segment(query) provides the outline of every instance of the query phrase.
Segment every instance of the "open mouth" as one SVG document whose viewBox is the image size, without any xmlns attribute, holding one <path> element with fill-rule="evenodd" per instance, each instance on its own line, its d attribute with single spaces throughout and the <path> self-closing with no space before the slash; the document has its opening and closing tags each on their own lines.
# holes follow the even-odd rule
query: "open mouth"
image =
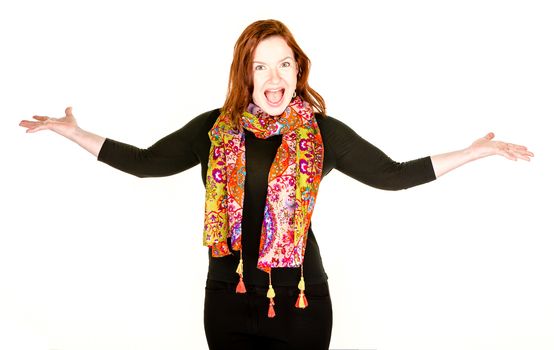
<svg viewBox="0 0 554 350">
<path fill-rule="evenodd" d="M 275 89 L 273 90 L 267 90 L 264 92 L 266 99 L 270 105 L 275 106 L 276 106 L 280 105 L 283 100 L 285 91 L 285 89 Z"/>
</svg>

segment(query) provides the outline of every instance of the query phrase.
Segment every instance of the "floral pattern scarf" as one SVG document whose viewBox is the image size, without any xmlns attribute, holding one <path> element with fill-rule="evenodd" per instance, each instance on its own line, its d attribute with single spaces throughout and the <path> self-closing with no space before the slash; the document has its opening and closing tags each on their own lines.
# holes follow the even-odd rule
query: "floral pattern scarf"
<svg viewBox="0 0 554 350">
<path fill-rule="evenodd" d="M 321 135 L 311 106 L 299 97 L 295 97 L 280 116 L 270 116 L 252 103 L 242 115 L 241 122 L 243 128 L 252 132 L 258 138 L 267 138 L 279 134 L 283 135 L 282 140 L 270 169 L 268 180 L 268 187 L 261 235 L 257 267 L 268 273 L 273 267 L 300 267 L 303 262 L 310 222 L 322 174 L 323 153 L 324 149 Z M 232 127 L 230 116 L 221 114 L 209 133 L 211 144 L 206 182 L 206 192 L 204 238 L 204 245 L 212 248 L 212 257 L 220 257 L 230 254 L 227 241 L 230 237 L 232 250 L 241 250 L 241 228 L 246 171 L 245 148 L 245 133 Z"/>
</svg>

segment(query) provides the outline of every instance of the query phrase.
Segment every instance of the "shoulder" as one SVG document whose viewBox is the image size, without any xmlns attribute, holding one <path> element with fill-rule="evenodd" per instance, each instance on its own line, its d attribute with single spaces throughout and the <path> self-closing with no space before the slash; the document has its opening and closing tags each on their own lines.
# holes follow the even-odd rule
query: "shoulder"
<svg viewBox="0 0 554 350">
<path fill-rule="evenodd" d="M 315 115 L 318 126 L 319 127 L 323 137 L 328 136 L 326 137 L 331 137 L 343 135 L 350 135 L 355 132 L 347 125 L 338 119 L 334 117 L 327 115 L 323 115 L 320 113 L 316 113 Z"/>
<path fill-rule="evenodd" d="M 218 118 L 220 109 L 218 108 L 200 114 L 187 121 L 184 126 L 170 134 L 168 137 L 179 142 L 193 143 L 200 142 L 209 141 L 208 137 L 208 133 L 217 119 Z"/>
<path fill-rule="evenodd" d="M 212 110 L 205 112 L 199 115 L 188 121 L 184 128 L 196 129 L 200 132 L 205 130 L 207 133 L 211 129 L 220 114 L 220 107 Z"/>
</svg>

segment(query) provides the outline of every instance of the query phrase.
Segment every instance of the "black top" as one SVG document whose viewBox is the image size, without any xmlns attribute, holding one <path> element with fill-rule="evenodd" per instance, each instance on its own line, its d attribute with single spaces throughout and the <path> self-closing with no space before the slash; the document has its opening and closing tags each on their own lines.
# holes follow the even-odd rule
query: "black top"
<svg viewBox="0 0 554 350">
<path fill-rule="evenodd" d="M 334 168 L 351 177 L 367 185 L 386 190 L 396 190 L 405 189 L 431 181 L 436 178 L 430 157 L 400 163 L 392 160 L 384 153 L 358 135 L 349 127 L 335 118 L 316 115 L 324 145 L 323 177 Z M 219 108 L 202 114 L 191 120 L 183 127 L 158 141 L 146 150 L 109 139 L 105 140 L 97 159 L 118 169 L 139 177 L 155 177 L 172 175 L 188 169 L 200 163 L 202 180 L 205 186 L 205 175 L 207 171 L 210 143 L 208 133 L 219 115 Z M 245 283 L 266 286 L 269 278 L 266 273 L 256 268 L 264 208 L 267 191 L 269 170 L 282 139 L 280 135 L 258 140 L 251 132 L 246 131 L 246 167 L 245 194 L 243 208 L 242 235 L 244 274 Z M 304 261 L 304 277 L 307 284 L 321 283 L 327 280 L 316 239 L 310 225 Z M 239 278 L 235 271 L 239 260 L 238 251 L 231 255 L 219 258 L 212 258 L 210 253 L 208 279 L 237 283 Z M 272 272 L 272 284 L 283 286 L 294 286 L 298 284 L 300 273 L 299 268 L 274 268 Z"/>
</svg>

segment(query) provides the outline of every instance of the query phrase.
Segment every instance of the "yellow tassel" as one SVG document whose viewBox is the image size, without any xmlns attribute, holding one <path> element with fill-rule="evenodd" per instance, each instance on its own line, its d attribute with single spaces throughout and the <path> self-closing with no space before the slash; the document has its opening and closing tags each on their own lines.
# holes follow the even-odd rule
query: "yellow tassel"
<svg viewBox="0 0 554 350">
<path fill-rule="evenodd" d="M 304 279 L 302 276 L 298 284 L 298 288 L 299 290 L 304 291 L 305 289 L 305 284 Z"/>
<path fill-rule="evenodd" d="M 243 273 L 243 262 L 242 257 L 239 261 L 239 263 L 237 267 L 236 272 L 238 274 L 242 277 Z"/>
<path fill-rule="evenodd" d="M 270 283 L 269 288 L 267 292 L 267 298 L 275 298 L 275 292 L 271 284 Z"/>
</svg>

